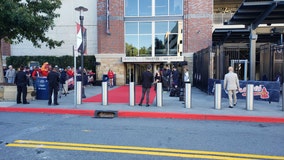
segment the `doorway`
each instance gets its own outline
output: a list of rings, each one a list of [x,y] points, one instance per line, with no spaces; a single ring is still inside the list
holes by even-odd
[[[137,64],[131,63],[127,63],[126,66],[126,84],[129,84],[131,82],[135,82],[136,85],[141,85],[141,76],[143,72],[147,69],[147,66],[148,64],[141,63]]]
[[[236,73],[237,73],[240,80],[245,80],[246,82],[247,78],[247,74],[248,76],[247,70],[248,72],[248,65],[247,67],[248,61],[249,60],[231,60],[231,67],[232,65],[234,69]]]

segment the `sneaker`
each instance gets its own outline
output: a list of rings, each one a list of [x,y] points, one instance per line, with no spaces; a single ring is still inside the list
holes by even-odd
[[[147,104],[146,107],[149,107],[151,105]]]
[[[137,104],[140,106],[142,106],[142,104]]]
[[[233,108],[233,106],[229,106],[229,108]]]

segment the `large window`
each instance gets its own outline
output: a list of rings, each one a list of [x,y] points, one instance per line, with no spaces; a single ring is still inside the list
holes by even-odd
[[[182,15],[183,11],[183,0],[125,0],[125,16],[128,17],[135,17],[140,16],[138,17],[153,16],[171,16]],[[152,5],[153,3],[154,5],[154,6]]]
[[[182,13],[183,9],[183,3],[182,5],[183,1],[181,0],[169,0],[169,15],[181,15],[183,12]]]
[[[183,4],[183,0],[125,0],[125,42],[126,56],[178,56],[182,54],[182,32],[183,26],[182,22]]]
[[[155,31],[156,29],[155,36],[155,56],[175,56],[180,55],[182,54],[182,50],[180,50],[180,48],[182,44],[182,22],[176,21],[169,21],[167,22],[155,22]]]
[[[132,16],[138,16],[138,0],[126,0],[125,3],[125,15]]]
[[[151,56],[152,40],[151,36],[152,34],[152,23],[150,22],[126,22],[125,25],[125,29],[126,29],[125,33],[126,55],[129,56]]]

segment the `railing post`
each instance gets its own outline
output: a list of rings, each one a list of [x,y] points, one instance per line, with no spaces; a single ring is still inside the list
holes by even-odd
[[[185,83],[185,108],[191,108],[191,83],[187,82],[189,83]]]
[[[102,105],[108,105],[108,86],[107,82],[102,82]]]
[[[247,84],[246,87],[246,106],[247,110],[253,111],[251,110],[253,110],[254,98],[253,90],[254,86],[253,84]]]
[[[221,84],[220,83],[216,83],[215,86],[215,96],[214,103],[215,109],[216,109],[220,110],[221,108],[221,92],[222,92],[221,88]]]
[[[158,84],[157,82],[156,94],[157,96],[156,97],[157,107],[162,107],[163,103],[162,105],[163,99],[163,95],[162,84],[160,81]]]
[[[76,85],[77,89],[77,98],[76,96],[77,100],[77,104],[82,104],[82,94],[81,85],[82,85],[81,81],[76,82],[77,86]]]
[[[134,82],[130,82],[129,89],[129,105],[131,106],[135,106],[135,86]]]

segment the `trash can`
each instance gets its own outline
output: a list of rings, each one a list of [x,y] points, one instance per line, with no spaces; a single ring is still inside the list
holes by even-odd
[[[36,80],[36,99],[41,100],[48,100],[48,82],[46,77],[38,77]]]
[[[107,82],[109,78],[108,79],[108,75],[104,74],[102,78],[102,82]]]

